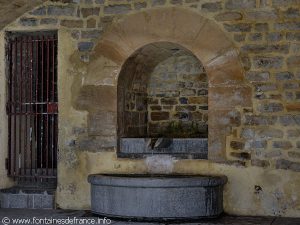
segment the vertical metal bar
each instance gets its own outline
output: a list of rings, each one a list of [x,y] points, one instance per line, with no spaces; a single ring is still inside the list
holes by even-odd
[[[52,102],[54,105],[55,101],[55,96],[54,98],[55,92],[55,35],[53,36],[52,45]],[[51,162],[52,174],[50,175],[54,176],[54,118],[55,114],[52,114],[51,119],[51,126],[52,130],[51,141]]]
[[[47,75],[46,82],[46,93],[47,103],[47,107],[48,109],[49,99],[49,81],[50,63],[50,50],[49,41],[49,37],[47,37],[47,72],[46,77]],[[49,159],[49,140],[48,133],[49,126],[48,122],[49,118],[48,110],[47,108],[46,119],[46,135],[45,139],[46,143],[46,173],[48,176]]]
[[[58,115],[59,111],[58,106],[58,79],[57,62],[57,55],[58,41],[57,36],[56,34],[55,49],[55,75],[55,84],[54,95],[54,99],[57,104],[57,112],[54,116],[54,126],[55,124],[54,131],[55,131],[54,138],[54,151],[55,157],[54,155],[55,161],[55,168],[57,171],[57,163],[58,145]]]
[[[17,172],[19,172],[17,168],[17,147],[17,109],[17,100],[18,102],[17,95],[17,84],[18,64],[18,45],[17,38],[15,38],[15,65],[14,82],[14,86],[13,90],[14,96],[14,102],[13,106],[14,110],[14,160],[13,164],[14,170],[14,175],[20,174]]]
[[[36,59],[35,57],[36,63],[36,69],[35,78],[36,82],[35,89],[35,142],[36,140],[35,149],[35,175],[37,175],[38,164],[39,150],[39,136],[40,132],[38,132],[38,118],[39,120],[38,111],[38,97],[39,91],[38,93],[39,77],[39,68],[40,70],[39,63],[39,50],[40,40],[38,36],[36,38]]]
[[[24,97],[23,101],[24,106],[23,109],[25,110],[23,116],[24,114],[25,119],[24,128],[24,138],[23,142],[24,146],[24,153],[23,157],[24,163],[23,168],[24,172],[23,175],[27,175],[27,156],[28,158],[27,147],[28,129],[27,124],[28,126],[27,115],[27,105],[26,103],[28,102],[27,97],[28,90],[27,87],[28,81],[27,83],[28,73],[28,37],[26,37],[25,40],[25,50],[24,54],[25,58],[24,63],[24,76],[22,80],[24,88],[23,93],[24,91]]]
[[[8,175],[12,175],[12,153],[11,134],[12,132],[11,127],[12,109],[12,76],[13,70],[12,66],[13,66],[12,62],[13,48],[13,44],[10,40],[9,45],[8,53],[9,67],[9,75],[8,79],[9,85],[9,89],[8,93],[9,95],[7,107],[8,119],[8,154],[9,164],[8,171]]]
[[[55,168],[57,171],[57,155],[59,150],[58,147],[58,114],[56,114],[54,115],[55,131],[55,140],[54,145],[55,147],[54,151],[55,149]]]
[[[21,140],[22,132],[22,115],[23,111],[22,102],[22,92],[23,68],[23,37],[21,37],[20,40],[20,75],[18,84],[19,86],[19,112],[20,110],[19,119],[19,156],[19,170],[21,175],[23,175],[22,166],[22,160],[23,156],[22,147],[22,138]]]
[[[40,109],[41,121],[41,131],[40,129],[41,137],[40,141],[41,147],[40,145],[41,161],[41,170],[43,173],[43,143],[44,127],[43,112],[44,104],[43,106],[44,100],[44,95],[43,91],[44,81],[44,36],[42,36],[41,49],[42,58],[41,65],[41,99]]]
[[[31,35],[30,42],[30,76],[30,111],[30,127],[30,161],[31,161],[30,168],[30,174],[32,177],[33,173],[33,165],[32,167],[33,162],[33,158],[32,141],[32,131],[33,133],[32,124],[32,117],[33,109],[32,111],[33,98],[32,91],[33,86],[32,82],[33,82],[32,78],[33,74],[33,38]]]
[[[55,40],[53,43],[53,75],[54,79],[53,84],[54,89],[53,92],[53,98],[57,108],[55,113],[53,114],[54,122],[54,132],[53,136],[54,142],[54,149],[55,170],[55,172],[53,168],[53,175],[57,176],[56,175],[57,163],[57,156],[58,148],[57,144],[58,130],[58,101],[57,78],[58,80],[57,73],[57,47],[58,39],[57,41],[57,36],[56,34],[54,38]]]

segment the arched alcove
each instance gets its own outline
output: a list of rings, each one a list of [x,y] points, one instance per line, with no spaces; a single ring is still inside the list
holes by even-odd
[[[168,42],[158,42],[146,45],[134,52],[125,62],[119,75],[118,82],[118,137],[120,141],[119,151],[124,152],[137,153],[157,153],[163,150],[166,153],[176,155],[193,155],[197,154],[201,158],[207,158],[208,114],[208,85],[206,72],[201,62],[191,52],[180,45]],[[164,147],[159,147],[159,142],[165,143]],[[143,147],[144,151],[141,151],[141,143],[145,143]],[[139,148],[135,145],[140,142]],[[169,141],[169,145],[165,144]]]
[[[230,134],[233,127],[240,125],[240,113],[238,110],[244,107],[252,107],[251,93],[251,88],[245,80],[244,75],[244,70],[239,58],[239,53],[227,35],[214,21],[210,20],[191,10],[174,7],[152,9],[125,16],[116,21],[106,33],[105,32],[95,47],[95,58],[102,56],[116,63],[121,71],[122,67],[129,58],[139,49],[151,43],[166,42],[177,44],[191,51],[201,62],[205,68],[208,80],[208,106],[209,110],[208,125],[208,159],[215,161],[226,161],[226,137]]]

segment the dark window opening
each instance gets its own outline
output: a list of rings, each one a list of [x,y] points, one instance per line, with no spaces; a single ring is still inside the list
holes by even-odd
[[[8,175],[20,181],[45,181],[56,180],[57,168],[57,158],[58,110],[57,75],[57,32],[35,32],[33,33],[7,33],[7,72],[8,76],[7,101],[8,127]]]

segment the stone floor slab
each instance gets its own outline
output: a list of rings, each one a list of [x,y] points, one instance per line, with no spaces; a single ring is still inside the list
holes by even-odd
[[[300,225],[300,218],[276,218],[276,220],[271,224],[274,225]]]
[[[300,218],[291,218],[269,217],[248,217],[232,216],[226,215],[221,218],[212,220],[204,220],[196,222],[167,222],[159,223],[139,222],[117,221],[113,221],[109,224],[116,225],[300,225]],[[90,213],[86,211],[66,210],[55,210],[33,209],[0,209],[0,225],[9,225],[1,222],[4,217],[7,217],[11,219],[22,218],[34,218],[32,217],[41,218],[68,218],[66,217],[75,218],[90,218],[97,219],[97,217]]]

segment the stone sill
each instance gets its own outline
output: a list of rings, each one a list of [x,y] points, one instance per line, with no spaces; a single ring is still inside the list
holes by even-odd
[[[151,138],[120,138],[119,143],[119,148],[118,157],[125,158],[142,158],[151,155],[157,155],[161,154],[170,155],[180,158],[195,159],[207,159],[208,155],[208,138],[161,138],[157,139]]]

